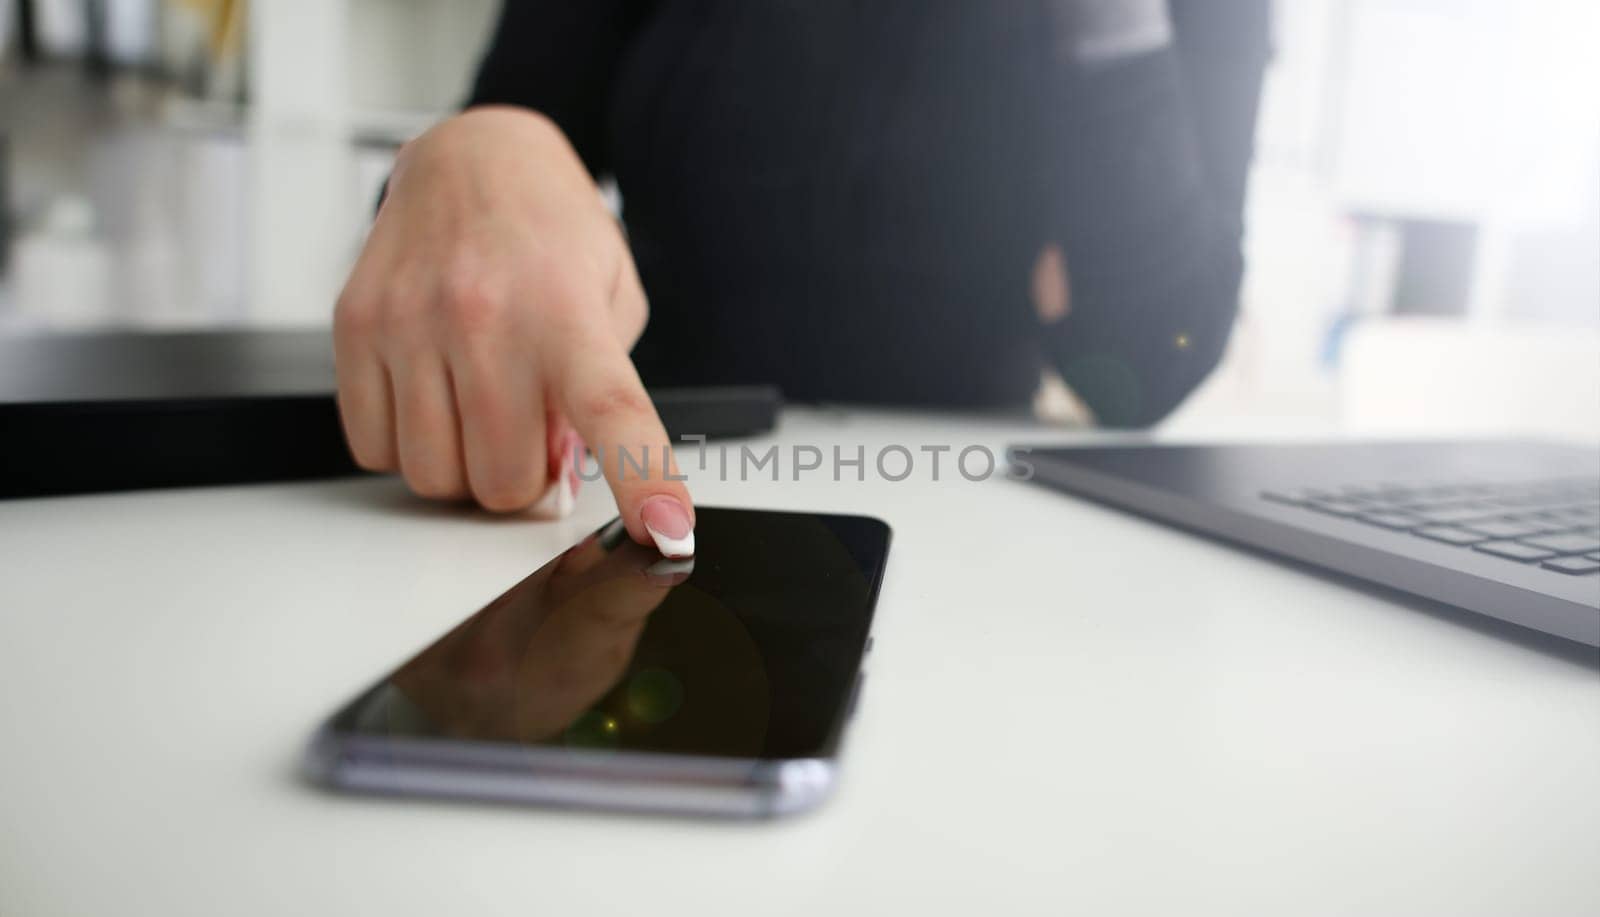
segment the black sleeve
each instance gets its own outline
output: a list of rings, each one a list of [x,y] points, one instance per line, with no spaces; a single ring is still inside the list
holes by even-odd
[[[1242,209],[1257,99],[1267,54],[1267,0],[1220,0],[1204,3],[1174,3],[1175,42],[1168,48],[1078,72],[1069,87],[1060,148],[1068,150],[1052,218],[1066,256],[1072,303],[1067,318],[1045,327],[1046,349],[1065,380],[1107,426],[1144,426],[1163,418],[1209,374],[1221,357],[1233,325],[1242,270]]]
[[[1270,56],[1271,0],[1207,0],[1203,4],[1185,0],[1169,0],[1179,69],[1194,118],[1196,138],[1215,201],[1226,216],[1241,220],[1264,69]]]
[[[647,0],[505,0],[488,50],[480,66],[467,106],[498,104],[522,106],[543,113],[560,126],[592,174],[598,177],[609,169],[605,143],[605,116],[613,75],[626,42],[646,14]]]

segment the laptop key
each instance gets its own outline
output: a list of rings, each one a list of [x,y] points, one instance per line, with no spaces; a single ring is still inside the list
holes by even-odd
[[[1418,510],[1418,514],[1427,522],[1431,524],[1448,525],[1502,515],[1504,511],[1489,504],[1479,503],[1466,503],[1431,507]]]
[[[1308,501],[1305,505],[1309,508],[1329,514],[1343,516],[1354,516],[1365,512],[1370,508],[1368,504],[1362,501],[1334,498]]]
[[[1523,507],[1533,510],[1551,507],[1557,507],[1574,502],[1571,496],[1548,490],[1529,490],[1521,492],[1500,494],[1494,498],[1497,503],[1512,507]]]
[[[1464,529],[1447,526],[1430,526],[1413,529],[1413,534],[1449,544],[1462,546],[1474,544],[1488,540],[1487,537]]]
[[[1293,489],[1263,491],[1261,496],[1267,499],[1288,504],[1301,505],[1316,500],[1331,498],[1335,495],[1327,491],[1309,488],[1295,488]]]
[[[1547,560],[1542,563],[1541,567],[1572,575],[1582,575],[1600,572],[1600,560],[1594,560],[1586,557],[1568,556]]]
[[[1550,525],[1537,522],[1514,519],[1491,519],[1467,523],[1463,527],[1471,531],[1496,539],[1517,539],[1539,534],[1550,530]]]
[[[1424,520],[1412,514],[1399,512],[1369,512],[1356,516],[1358,520],[1386,528],[1398,530],[1405,530],[1424,525]]]
[[[1542,499],[1525,502],[1519,507],[1519,511],[1533,513],[1544,513],[1580,522],[1588,516],[1590,510],[1569,495],[1552,495]]]
[[[1473,545],[1474,550],[1513,560],[1528,562],[1554,557],[1556,552],[1513,541],[1489,541]]]
[[[1522,538],[1520,543],[1561,554],[1578,554],[1600,550],[1600,541],[1584,533],[1565,533]]]

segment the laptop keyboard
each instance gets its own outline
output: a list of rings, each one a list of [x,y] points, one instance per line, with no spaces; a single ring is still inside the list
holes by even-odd
[[[1517,482],[1441,482],[1425,484],[1376,484],[1263,492],[1264,498],[1418,537],[1549,570],[1557,574],[1582,576],[1600,573],[1600,478],[1566,478]]]

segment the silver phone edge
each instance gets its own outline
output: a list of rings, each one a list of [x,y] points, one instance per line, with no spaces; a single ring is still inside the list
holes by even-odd
[[[430,797],[563,808],[740,819],[764,819],[799,813],[818,807],[832,792],[837,776],[836,759],[822,758],[776,760],[704,758],[674,755],[570,753],[563,749],[528,749],[486,765],[483,746],[471,742],[375,740],[346,734],[325,725],[311,738],[302,760],[302,773],[310,782],[335,790],[393,796]]]

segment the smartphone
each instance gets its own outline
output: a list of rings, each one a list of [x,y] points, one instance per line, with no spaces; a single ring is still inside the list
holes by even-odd
[[[765,817],[805,810],[824,800],[835,784],[841,740],[858,695],[890,539],[890,527],[874,518],[697,507],[696,557],[672,561],[631,540],[616,519],[528,576],[335,713],[315,734],[306,753],[310,778],[338,790],[715,816]]]

